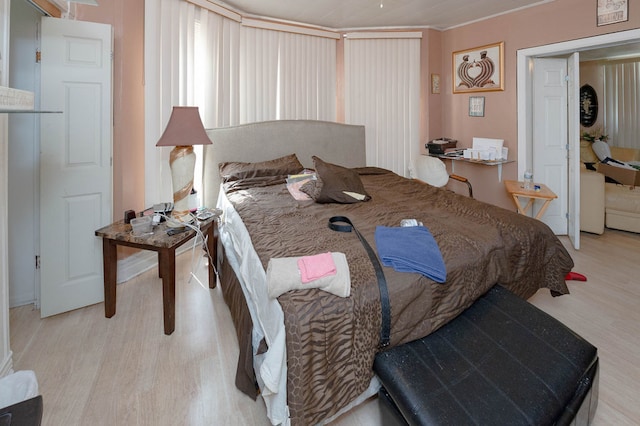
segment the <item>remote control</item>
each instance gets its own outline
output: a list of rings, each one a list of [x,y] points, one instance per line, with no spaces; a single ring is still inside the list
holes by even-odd
[[[187,229],[186,227],[182,227],[180,228],[173,228],[169,229],[166,231],[167,235],[171,236],[187,231]]]

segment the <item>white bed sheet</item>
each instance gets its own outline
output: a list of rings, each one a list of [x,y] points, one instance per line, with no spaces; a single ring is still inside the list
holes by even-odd
[[[270,299],[267,293],[266,273],[253,246],[248,232],[238,213],[225,195],[224,190],[220,188],[217,205],[222,211],[219,227],[219,237],[223,245],[228,259],[241,285],[250,313],[253,324],[252,338],[254,370],[267,410],[267,414],[272,424],[289,425],[289,411],[287,405],[286,380],[287,375],[284,315],[281,307],[276,299]],[[257,354],[257,349],[264,337],[268,350],[262,354]]]

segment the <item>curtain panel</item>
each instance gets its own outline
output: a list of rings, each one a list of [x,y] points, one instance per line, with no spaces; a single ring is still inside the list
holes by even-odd
[[[604,65],[604,103],[603,107],[604,121],[604,131],[608,136],[612,146],[640,149],[640,140],[638,136],[640,132],[640,62],[630,61],[608,63]]]
[[[325,31],[309,30],[283,25],[275,29],[267,29],[241,24],[242,17],[212,3],[198,0],[158,0],[145,2],[145,205],[170,200],[172,195],[169,165],[169,150],[154,147],[171,115],[172,106],[198,106],[205,128],[227,126],[256,121],[284,119],[310,119],[336,121],[336,40],[338,36]],[[198,161],[194,178],[194,187],[199,188],[202,174],[201,147],[195,146]]]
[[[241,51],[240,74],[241,123],[270,120],[291,119],[307,119],[336,121],[336,39],[243,26],[241,34]]]
[[[238,94],[239,86],[236,72],[239,62],[240,23],[236,21],[182,0],[159,0],[145,3],[145,205],[172,200],[172,190],[169,163],[169,150],[154,147],[162,134],[171,114],[173,106],[197,106],[205,128],[238,124],[239,114]],[[196,146],[197,161],[194,179],[196,189],[202,179],[202,146]]]
[[[404,38],[407,34],[399,33],[395,39],[391,33],[382,33],[381,39],[373,33],[369,39],[362,32],[352,36],[348,35],[345,41],[345,119],[348,124],[361,124],[366,126],[366,151],[367,164],[389,169],[403,176],[409,176],[410,165],[419,152],[420,38]]]

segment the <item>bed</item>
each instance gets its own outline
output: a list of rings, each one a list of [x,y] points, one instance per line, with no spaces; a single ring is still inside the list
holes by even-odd
[[[258,392],[265,402],[271,423],[302,425],[326,422],[377,392],[378,385],[371,367],[380,342],[381,306],[375,269],[355,234],[335,232],[328,228],[329,217],[348,216],[375,251],[375,226],[397,227],[402,219],[413,218],[427,226],[436,241],[446,266],[446,281],[441,284],[420,274],[400,272],[384,267],[391,305],[391,347],[426,336],[449,322],[498,282],[526,300],[542,287],[557,295],[568,293],[564,278],[574,265],[570,256],[548,226],[531,218],[374,167],[366,167],[364,127],[327,122],[300,120],[282,120],[208,130],[213,145],[205,147],[204,204],[221,208],[219,267],[221,287],[235,324],[240,347],[236,386],[255,398]],[[296,200],[288,191],[282,175],[241,179],[221,186],[219,163],[261,164],[277,158],[287,158],[294,154],[304,168],[344,166],[356,174],[371,200],[346,204]],[[275,299],[268,296],[266,271],[270,260],[312,255],[328,251],[344,253],[348,262],[351,282],[349,297],[341,297],[317,288],[285,292]]]

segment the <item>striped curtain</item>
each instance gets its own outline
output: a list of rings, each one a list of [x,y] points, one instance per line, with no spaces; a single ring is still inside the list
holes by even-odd
[[[347,35],[345,43],[345,118],[347,123],[366,125],[366,156],[367,164],[386,168],[404,176],[409,176],[409,168],[414,157],[419,154],[420,33],[397,33],[393,39],[393,33],[382,33],[376,34],[359,33]]]
[[[287,119],[310,119],[336,121],[336,40],[331,38],[244,26],[241,33],[240,88],[240,123],[259,121]]]
[[[640,141],[638,137],[640,133],[640,62],[632,61],[617,61],[604,65],[604,92],[603,101],[604,130],[609,137],[609,141],[612,146],[640,149]]]
[[[169,165],[169,149],[156,148],[155,144],[161,135],[171,114],[173,106],[198,106],[205,128],[239,124],[239,86],[236,72],[239,63],[240,17],[236,19],[225,17],[210,10],[182,0],[158,0],[145,3],[145,205],[172,199],[171,180]],[[197,161],[194,179],[195,186],[198,190],[202,174],[202,146],[196,146]]]

